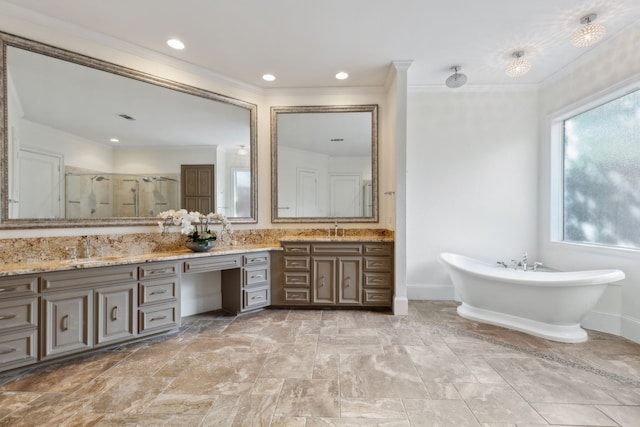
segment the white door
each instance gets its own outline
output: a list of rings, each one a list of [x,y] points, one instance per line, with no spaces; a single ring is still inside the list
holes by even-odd
[[[30,149],[19,149],[19,180],[18,184],[19,190],[19,218],[64,218],[61,201],[61,170],[63,162],[62,155],[42,152]]]
[[[297,214],[294,216],[303,217],[313,217],[318,216],[318,174],[316,170],[308,169],[297,169],[297,207]]]
[[[342,174],[338,175],[330,175],[330,198],[331,210],[329,216],[336,217],[347,217],[362,216],[363,212],[362,208],[361,185],[361,179],[360,175],[349,175]]]

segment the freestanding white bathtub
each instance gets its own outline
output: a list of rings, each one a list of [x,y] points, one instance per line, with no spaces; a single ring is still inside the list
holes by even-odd
[[[579,343],[587,340],[587,333],[580,325],[581,320],[595,305],[606,289],[607,284],[624,279],[626,274],[619,270],[596,270],[569,272],[529,271],[517,270],[483,262],[469,257],[451,253],[442,253],[439,258],[448,266],[449,274],[455,289],[462,303],[457,309],[458,315],[469,319],[505,327],[555,341],[570,343]]]

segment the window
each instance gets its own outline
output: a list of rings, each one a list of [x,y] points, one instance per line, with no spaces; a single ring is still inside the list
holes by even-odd
[[[640,89],[563,120],[562,191],[562,241],[640,249]]]

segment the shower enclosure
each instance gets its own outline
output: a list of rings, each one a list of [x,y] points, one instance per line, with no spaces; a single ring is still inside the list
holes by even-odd
[[[145,217],[154,216],[162,211],[170,209],[177,209],[179,205],[179,181],[177,176],[107,173],[65,173],[65,218],[100,218],[123,217]]]

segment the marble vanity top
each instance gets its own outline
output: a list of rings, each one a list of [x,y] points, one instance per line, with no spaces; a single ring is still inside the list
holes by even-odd
[[[165,252],[157,252],[133,255],[124,255],[84,258],[16,263],[7,263],[0,265],[0,277],[58,271],[132,264],[137,264],[147,262],[165,261],[240,254],[270,250],[283,250],[279,244],[253,244],[232,246],[215,247],[208,252],[193,252],[187,249]]]
[[[344,236],[285,236],[280,239],[281,242],[357,242],[361,242],[365,243],[376,242],[392,242],[394,241],[393,237],[376,235]]]

